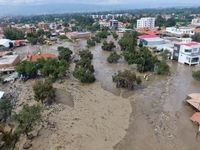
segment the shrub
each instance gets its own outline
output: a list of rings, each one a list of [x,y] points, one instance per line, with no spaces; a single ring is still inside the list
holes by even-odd
[[[93,73],[83,68],[75,68],[74,72],[73,73],[74,77],[78,79],[83,83],[93,83],[95,81],[95,77],[94,77]]]

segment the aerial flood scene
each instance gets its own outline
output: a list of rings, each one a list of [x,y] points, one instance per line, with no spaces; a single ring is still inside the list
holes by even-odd
[[[200,0],[193,1],[185,0],[143,0],[136,2],[129,0],[109,0],[105,1],[93,0],[77,1],[59,0],[55,1],[47,0],[0,0],[0,150],[127,150],[200,150]]]

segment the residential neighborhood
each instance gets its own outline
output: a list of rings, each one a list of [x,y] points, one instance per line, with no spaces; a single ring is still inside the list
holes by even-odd
[[[5,150],[13,149],[18,150],[28,149],[33,150],[149,150],[197,150],[200,146],[199,138],[200,126],[200,25],[200,7],[161,7],[128,9],[97,11],[98,10],[72,12],[68,13],[62,12],[47,13],[47,11],[41,14],[37,13],[20,15],[0,14],[0,149]],[[12,5],[16,7],[22,3],[15,1]],[[108,6],[100,3],[98,7]],[[115,5],[109,1],[109,6]],[[34,7],[41,6],[39,2]],[[57,8],[56,3],[51,4]],[[63,1],[63,5],[69,4]],[[120,5],[120,9],[126,6]]]

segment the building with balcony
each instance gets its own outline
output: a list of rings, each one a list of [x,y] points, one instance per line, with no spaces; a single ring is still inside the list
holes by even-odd
[[[146,18],[142,18],[138,20],[137,21],[137,29],[142,28],[149,28],[150,29],[155,28],[155,18],[149,17],[144,17]]]
[[[174,27],[167,27],[166,30],[166,32],[177,36],[190,35],[190,36],[194,35],[195,31],[194,33],[195,29],[196,28],[190,27],[178,27],[180,28]]]
[[[174,44],[174,46],[173,55],[172,55],[174,60],[176,60],[181,63],[184,64],[192,65],[196,65],[200,63],[200,43],[195,42],[191,42],[189,43],[178,43]]]

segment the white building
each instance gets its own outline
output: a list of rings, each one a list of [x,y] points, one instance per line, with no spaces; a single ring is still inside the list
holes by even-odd
[[[199,26],[200,24],[200,18],[194,18],[196,19],[192,19],[191,24],[197,26]]]
[[[166,32],[176,35],[181,36],[186,34],[189,35],[194,35],[194,32],[195,28],[187,27],[178,27],[180,28],[174,27],[167,27],[166,30]]]
[[[138,20],[137,21],[137,28],[154,28],[155,26],[155,18],[149,17],[144,17],[146,18],[142,18]]]
[[[195,42],[191,42],[189,43],[180,43],[174,44],[174,50],[172,56],[173,56],[172,58],[183,64],[194,65],[196,65],[200,63],[200,43]]]

